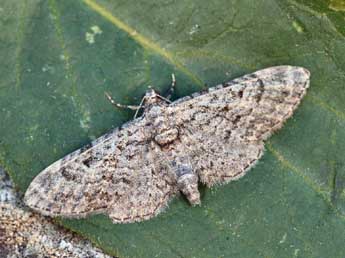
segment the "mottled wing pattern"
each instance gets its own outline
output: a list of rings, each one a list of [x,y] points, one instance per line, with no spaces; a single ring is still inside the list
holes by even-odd
[[[161,162],[157,159],[161,158],[159,154],[156,154],[160,151],[155,144],[149,142],[145,145],[139,146],[132,146],[142,154],[128,159],[128,162],[123,162],[123,167],[117,172],[124,170],[132,179],[132,181],[136,183],[126,190],[127,191],[124,197],[113,203],[109,212],[110,218],[116,223],[128,223],[150,219],[158,214],[167,206],[170,199],[178,192],[175,175],[169,169],[165,160]]]
[[[304,95],[309,85],[309,72],[304,68],[288,66],[280,66],[266,69],[245,76],[225,84],[210,88],[206,94],[199,94],[176,101],[166,110],[168,117],[172,117],[171,126],[179,127],[180,143],[189,153],[201,180],[209,186],[218,183],[225,183],[243,176],[248,169],[260,158],[263,152],[263,141],[269,137],[273,132],[281,127],[286,119],[290,117]]]
[[[49,166],[36,177],[29,187],[25,195],[25,201],[27,205],[45,215],[54,216],[61,216],[70,218],[81,217],[94,213],[107,213],[115,223],[119,222],[124,223],[148,219],[159,213],[167,204],[172,195],[176,193],[173,182],[168,177],[164,177],[164,169],[162,173],[153,167],[150,155],[156,146],[149,145],[143,119],[137,119],[108,134],[101,137],[88,146],[74,152]]]

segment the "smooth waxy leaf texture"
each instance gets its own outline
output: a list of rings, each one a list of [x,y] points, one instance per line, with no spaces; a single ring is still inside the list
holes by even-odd
[[[2,62],[0,69],[0,162],[5,166],[20,191],[24,192],[34,176],[49,164],[131,118],[134,113],[113,108],[104,96],[105,90],[121,103],[137,104],[149,84],[163,92],[169,88],[171,72],[175,73],[178,83],[175,99],[199,90],[207,85],[211,86],[268,66],[284,64],[303,66],[312,71],[311,84],[308,94],[292,119],[265,144],[267,151],[256,167],[239,181],[213,189],[202,189],[202,207],[191,208],[183,198],[175,199],[165,213],[147,222],[127,225],[114,225],[104,216],[95,216],[81,220],[58,220],[61,224],[87,237],[109,253],[123,257],[344,257],[345,223],[345,60],[345,15],[343,1],[281,1],[277,0],[255,1],[111,1],[107,0],[47,1],[19,1],[5,0],[0,3],[1,18],[0,51]]]

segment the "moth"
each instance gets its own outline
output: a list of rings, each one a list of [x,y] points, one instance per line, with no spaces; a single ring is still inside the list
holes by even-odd
[[[44,215],[71,218],[78,218],[97,213],[107,214],[114,223],[130,223],[149,219],[160,213],[174,196],[181,192],[193,206],[201,203],[198,187],[199,182],[209,187],[239,179],[260,159],[264,150],[264,141],[290,117],[299,104],[309,86],[310,72],[304,68],[292,66],[277,66],[264,69],[212,88],[171,102],[152,89],[148,90],[142,101],[141,106],[128,106],[135,110],[144,109],[141,116],[102,136],[91,143],[55,162],[38,174],[27,189],[24,199],[28,206]],[[111,99],[116,106],[123,107],[121,104],[117,104]]]

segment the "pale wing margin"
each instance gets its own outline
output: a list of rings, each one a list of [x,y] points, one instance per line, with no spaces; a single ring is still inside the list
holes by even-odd
[[[304,96],[309,85],[309,73],[305,68],[289,66],[279,66],[261,70],[216,87],[209,89],[208,93],[186,98],[172,103],[167,111],[167,117],[173,117],[172,125],[179,128],[181,142],[187,146],[193,158],[194,166],[203,182],[210,186],[216,183],[225,183],[243,176],[255,163],[261,156],[263,152],[263,141],[269,137],[274,131],[280,128],[286,119],[290,117]]]

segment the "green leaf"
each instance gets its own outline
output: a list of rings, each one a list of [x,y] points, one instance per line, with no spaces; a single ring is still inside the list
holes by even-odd
[[[265,155],[246,177],[224,186],[212,189],[202,189],[202,207],[192,207],[182,198],[175,199],[165,213],[147,222],[125,225],[113,225],[107,217],[100,215],[81,220],[59,220],[61,224],[89,238],[108,253],[124,257],[345,257],[345,219],[345,11],[343,1],[300,0],[168,1],[53,0],[45,1],[2,0],[0,4],[0,55],[2,62],[0,69],[0,162],[6,167],[19,190],[24,192],[35,175],[51,163],[133,117],[133,113],[113,108],[103,95],[106,90],[120,103],[137,104],[149,84],[162,91],[169,89],[171,72],[175,73],[178,82],[176,98],[222,82],[265,67],[283,64],[303,66],[311,71],[311,87],[301,106],[283,128],[267,142]]]

